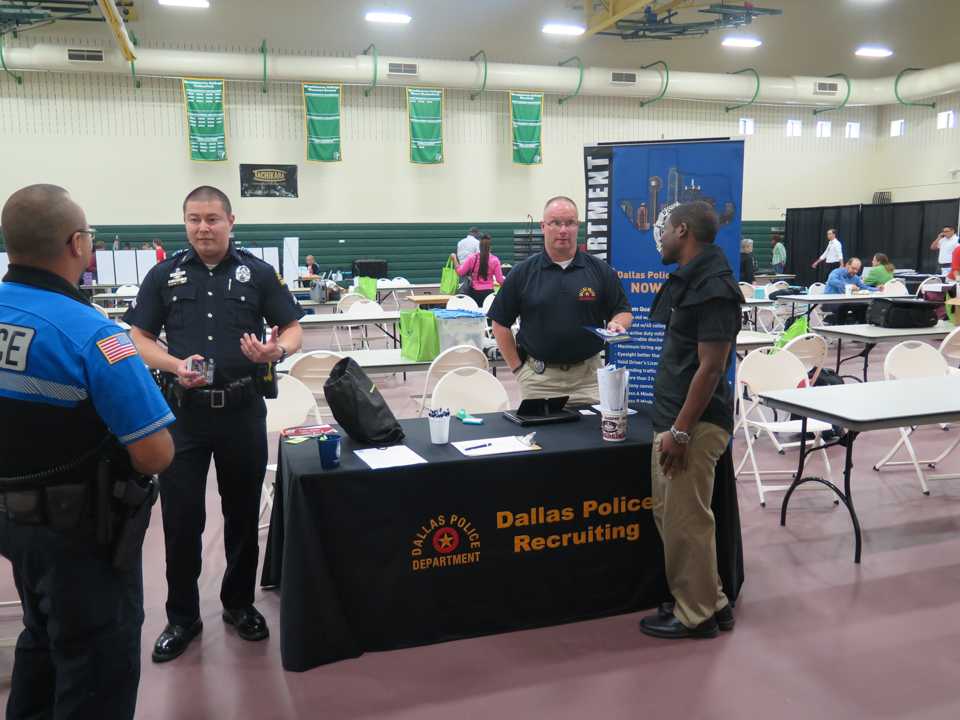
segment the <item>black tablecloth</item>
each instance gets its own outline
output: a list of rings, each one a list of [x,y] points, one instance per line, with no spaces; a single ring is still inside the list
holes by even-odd
[[[429,463],[371,472],[352,452],[359,446],[345,437],[340,470],[323,471],[315,442],[280,445],[278,479],[261,584],[281,587],[281,650],[284,669],[298,671],[373,651],[586,619],[650,607],[667,597],[661,545],[649,507],[651,426],[643,414],[631,417],[625,443],[603,443],[597,416],[584,416],[579,422],[536,428],[540,451],[476,458],[463,457],[454,447],[430,445],[427,420],[404,420],[405,443]],[[713,506],[717,520],[718,556],[725,590],[733,601],[743,581],[741,538],[732,460],[728,450],[718,467]],[[451,423],[451,441],[515,435],[526,430],[492,414],[481,427]]]

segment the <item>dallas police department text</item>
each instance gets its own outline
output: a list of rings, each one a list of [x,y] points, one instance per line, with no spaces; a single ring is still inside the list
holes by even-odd
[[[497,528],[501,530],[571,522],[577,519],[591,523],[582,528],[547,534],[516,534],[513,539],[514,553],[534,552],[565,547],[620,540],[634,542],[640,538],[640,522],[622,522],[627,519],[621,516],[652,510],[652,497],[641,498],[618,496],[611,499],[602,501],[591,499],[582,501],[578,512],[574,507],[548,508],[543,506],[533,507],[520,512],[505,510],[497,512]],[[614,522],[603,522],[608,519]]]

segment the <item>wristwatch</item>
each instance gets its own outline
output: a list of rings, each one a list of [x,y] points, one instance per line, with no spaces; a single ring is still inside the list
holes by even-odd
[[[687,445],[690,441],[690,437],[689,433],[678,430],[675,426],[671,426],[669,431],[672,437],[675,442],[681,445]]]

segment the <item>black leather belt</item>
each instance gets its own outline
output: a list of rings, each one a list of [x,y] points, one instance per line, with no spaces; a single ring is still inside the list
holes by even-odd
[[[227,409],[244,407],[250,403],[256,394],[253,378],[244,378],[233,381],[221,387],[207,387],[192,389],[185,392],[183,398],[183,406],[193,408]]]

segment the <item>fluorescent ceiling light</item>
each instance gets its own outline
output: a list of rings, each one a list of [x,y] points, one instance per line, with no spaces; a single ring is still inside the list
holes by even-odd
[[[402,13],[371,11],[366,13],[365,17],[366,21],[371,22],[398,24],[409,24],[412,16]]]
[[[892,56],[893,52],[888,48],[881,46],[866,46],[860,46],[855,52],[856,56],[876,58],[884,58]]]
[[[726,47],[745,48],[755,48],[761,46],[763,42],[758,39],[749,37],[727,37],[722,41],[722,45]]]
[[[585,31],[584,26],[569,24],[548,23],[543,25],[542,32],[546,34],[564,35],[571,36],[577,36],[582,35]]]
[[[158,0],[160,5],[179,7],[204,8],[209,8],[209,0]]]

